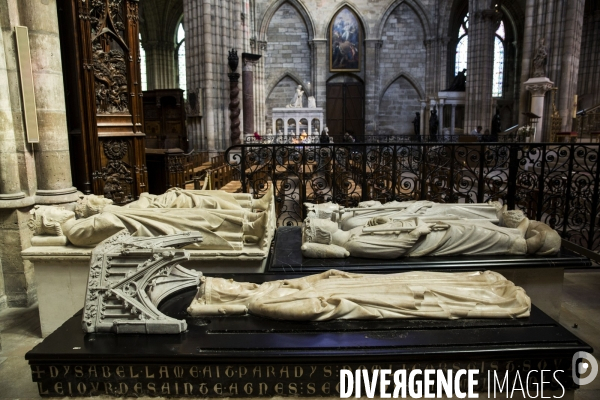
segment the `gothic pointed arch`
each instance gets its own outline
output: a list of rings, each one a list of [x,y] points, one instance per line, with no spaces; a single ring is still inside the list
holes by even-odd
[[[302,80],[294,71],[289,70],[284,72],[280,75],[275,78],[268,81],[266,86],[267,88],[266,95],[267,93],[267,98],[270,96],[274,88],[282,81],[286,78],[288,78],[295,82],[297,85],[301,85],[306,94],[308,89],[305,84]],[[290,99],[293,94],[294,93],[290,93]],[[286,105],[281,105],[284,106]]]
[[[379,135],[408,135],[413,133],[413,121],[415,117],[415,113],[420,112],[420,100],[424,99],[424,90],[417,84],[413,78],[401,72],[397,77],[386,85],[380,96],[377,119],[378,123],[377,130]]]
[[[296,1],[287,0],[274,2],[264,17],[261,36],[266,39],[266,50],[261,62],[264,63],[265,95],[265,117],[268,122],[272,113],[272,108],[283,107],[289,103],[297,85],[301,84],[305,89],[305,93],[309,96],[308,82],[312,82],[312,52],[310,43],[314,34],[312,23],[305,9]]]
[[[286,3],[292,6],[299,13],[305,24],[308,32],[309,40],[312,40],[315,36],[315,28],[313,20],[310,14],[303,4],[296,0],[276,0],[266,10],[260,23],[258,33],[260,41],[268,41],[268,37],[267,32],[271,23],[271,21],[276,12]]]
[[[178,87],[184,91],[184,98],[187,98],[186,94],[187,90],[186,63],[186,49],[185,32],[183,20],[183,13],[177,25],[176,32],[174,36],[175,51],[176,71],[176,75]]]
[[[332,75],[327,79],[327,83],[351,82],[358,82],[362,84],[364,84],[364,80],[358,75],[354,73],[350,72],[339,72]]]
[[[381,33],[381,49],[379,55],[379,63],[378,67],[379,80],[380,84],[393,82],[401,73],[410,77],[417,87],[425,87],[426,78],[426,66],[428,61],[425,43],[428,37],[427,24],[423,24],[424,17],[420,14],[418,9],[408,1],[397,1],[386,10],[385,19],[381,20],[382,24],[379,28]],[[379,97],[385,92],[379,90]]]
[[[395,83],[398,79],[403,78],[412,86],[419,96],[419,99],[426,99],[425,89],[419,83],[417,79],[407,72],[404,71],[399,73],[395,76],[387,81],[383,86],[379,98],[380,103],[382,99],[389,87]]]
[[[363,39],[369,38],[371,33],[368,24],[356,5],[349,1],[344,1],[335,8],[331,14],[330,18],[325,20],[325,21],[320,28],[319,32],[319,36],[327,38],[329,35],[329,29],[335,18],[344,8],[348,8],[356,17],[360,23],[363,34]]]
[[[394,0],[386,9],[379,21],[375,30],[377,38],[381,39],[384,33],[384,28],[389,18],[399,5],[405,4],[411,8],[419,18],[426,37],[427,38],[431,37],[432,33],[432,28],[429,16],[422,3],[418,0]]]

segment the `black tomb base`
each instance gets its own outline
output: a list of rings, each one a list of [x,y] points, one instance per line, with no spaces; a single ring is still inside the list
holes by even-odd
[[[118,396],[225,397],[288,396],[339,396],[340,369],[428,369],[479,369],[477,391],[488,391],[488,373],[495,373],[501,380],[508,371],[509,379],[514,379],[518,371],[524,377],[531,370],[545,370],[546,390],[575,389],[571,374],[572,355],[578,351],[592,352],[591,348],[534,306],[531,315],[526,319],[415,320],[333,321],[312,323],[269,320],[253,316],[237,316],[208,318],[190,318],[185,311],[196,290],[187,290],[165,301],[160,308],[168,316],[187,319],[189,330],[179,335],[141,335],[83,334],[80,312],[25,355],[31,366],[33,379],[43,397],[111,395]],[[236,275],[230,277],[240,280],[260,282],[271,278],[267,275]]]
[[[507,256],[485,257],[481,256],[461,257],[435,257],[401,258],[391,260],[358,258],[352,257],[341,259],[315,259],[303,257],[301,250],[302,238],[301,227],[279,227],[276,232],[274,246],[267,272],[274,273],[301,274],[317,273],[332,269],[354,272],[387,273],[421,270],[467,271],[480,270],[494,270],[504,268],[554,268],[558,267],[581,268],[591,266],[591,262],[588,258],[562,248],[558,255],[550,257],[525,255],[521,256]]]

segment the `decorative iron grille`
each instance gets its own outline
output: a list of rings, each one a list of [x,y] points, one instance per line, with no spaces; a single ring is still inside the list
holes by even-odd
[[[279,225],[299,225],[305,217],[304,202],[323,202],[332,201],[345,206],[356,206],[359,202],[369,200],[390,201],[429,200],[439,202],[483,202],[497,200],[524,211],[528,217],[545,222],[555,229],[566,239],[587,249],[600,250],[599,213],[599,181],[598,156],[600,144],[557,143],[397,143],[363,144],[295,144],[255,144],[230,147],[225,154],[226,161],[238,170],[243,190],[259,198],[272,186],[274,190]]]

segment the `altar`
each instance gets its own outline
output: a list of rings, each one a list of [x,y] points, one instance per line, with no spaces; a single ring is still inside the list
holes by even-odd
[[[309,135],[319,135],[324,126],[323,119],[323,109],[319,107],[315,108],[307,108],[284,107],[280,108],[273,108],[272,122],[273,134],[288,136],[293,136],[300,137],[303,132]]]

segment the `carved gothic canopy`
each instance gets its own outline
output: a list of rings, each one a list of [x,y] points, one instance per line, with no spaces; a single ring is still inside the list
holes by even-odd
[[[89,16],[91,27],[91,36],[93,51],[92,63],[95,80],[95,88],[96,106],[98,114],[126,113],[129,109],[129,91],[127,79],[127,68],[126,61],[129,55],[129,50],[125,40],[124,5],[123,0],[91,0]]]

